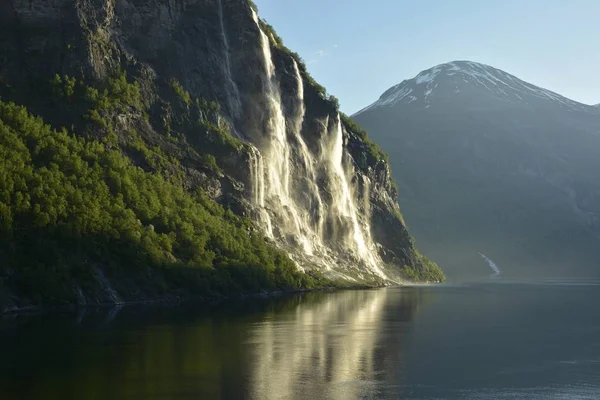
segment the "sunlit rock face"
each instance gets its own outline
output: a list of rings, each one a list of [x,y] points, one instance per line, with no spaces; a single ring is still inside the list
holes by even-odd
[[[286,251],[302,270],[316,269],[331,277],[343,278],[353,282],[396,282],[398,269],[405,266],[422,267],[402,219],[388,162],[372,157],[367,143],[344,123],[337,108],[314,83],[296,57],[280,45],[247,1],[237,0],[105,0],[78,2],[63,0],[14,0],[1,16],[0,39],[0,75],[26,88],[57,73],[83,79],[101,80],[123,69],[138,81],[145,100],[150,104],[149,124],[130,115],[122,116],[124,126],[133,125],[150,141],[162,134],[165,120],[178,122],[179,115],[165,114],[172,105],[164,95],[165,86],[174,79],[194,98],[213,100],[220,104],[220,116],[213,122],[220,127],[228,126],[233,134],[244,142],[244,147],[235,152],[213,154],[223,174],[198,173],[193,162],[182,156],[189,173],[189,186],[202,188],[214,198],[239,213],[249,216],[272,242]],[[44,116],[45,105],[29,103],[31,109],[59,125],[61,116]],[[186,155],[186,149],[172,149],[176,153]]]

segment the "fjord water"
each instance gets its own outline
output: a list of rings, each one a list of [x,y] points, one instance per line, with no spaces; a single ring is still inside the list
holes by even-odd
[[[381,398],[419,399],[596,399],[600,394],[600,282],[550,280],[536,283],[482,283],[459,286],[413,287],[291,295],[276,298],[235,301],[204,307],[127,308],[58,315],[4,317],[0,326],[0,399],[291,399],[295,398],[330,399]]]

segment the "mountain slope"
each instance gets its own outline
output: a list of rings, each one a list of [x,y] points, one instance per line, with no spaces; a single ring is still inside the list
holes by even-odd
[[[596,108],[576,102],[523,81],[505,72],[486,65],[465,61],[458,61],[434,67],[389,89],[375,102],[352,117],[371,132],[372,137],[388,151],[399,189],[404,214],[419,245],[432,257],[457,275],[486,274],[485,263],[477,253],[484,253],[508,274],[534,275],[543,274],[597,274],[600,255],[600,118]]]
[[[373,108],[392,107],[398,104],[407,105],[417,101],[414,106],[419,107],[422,100],[425,108],[429,108],[433,104],[438,105],[445,101],[461,101],[476,107],[478,102],[485,100],[499,101],[519,107],[527,108],[558,104],[572,111],[590,111],[590,106],[576,102],[548,90],[537,87],[503,71],[484,64],[466,61],[456,61],[450,63],[439,65],[420,73],[413,79],[402,82],[383,93],[379,100],[357,113],[359,115]]]
[[[0,3],[0,120],[2,161],[0,165],[0,297],[18,305],[37,303],[93,303],[307,287],[335,281],[353,285],[371,285],[407,279],[440,280],[440,270],[416,251],[400,215],[395,187],[384,154],[337,107],[307,72],[299,57],[286,48],[270,26],[259,19],[251,1],[227,0],[146,1],[136,0],[67,1],[16,0]]]

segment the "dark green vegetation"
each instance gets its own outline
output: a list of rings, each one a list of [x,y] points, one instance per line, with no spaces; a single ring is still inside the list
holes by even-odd
[[[359,136],[359,137],[367,147],[369,153],[379,161],[389,162],[387,154],[383,151],[379,145],[372,141],[370,139],[367,132],[354,121],[344,113],[340,112],[340,116],[343,123],[346,127],[348,129],[354,133]]]
[[[400,271],[401,275],[405,278],[414,282],[444,282],[446,279],[445,275],[438,265],[421,254],[417,253],[420,262],[421,268],[419,269],[409,266],[404,266]]]
[[[104,133],[99,139],[89,134],[65,129],[55,130],[20,106],[0,100],[0,249],[2,260],[0,274],[12,290],[34,302],[74,303],[81,292],[92,298],[101,296],[104,289],[98,285],[99,270],[123,283],[135,275],[136,285],[148,290],[149,296],[176,291],[182,294],[208,295],[276,289],[315,288],[329,283],[315,274],[310,275],[297,272],[294,263],[282,252],[269,245],[248,219],[242,218],[208,198],[202,190],[185,191],[180,162],[157,147],[148,146],[133,128],[117,137],[109,115],[112,110],[145,113],[137,84],[128,82],[125,74],[107,80],[105,88],[88,87],[70,78],[56,76],[52,83],[55,98],[67,103],[74,101],[89,106],[82,119],[91,121],[90,132],[99,127]],[[197,122],[220,147],[242,145],[207,120]],[[210,103],[193,100],[198,112],[211,113]],[[187,103],[192,103],[190,96],[174,84],[177,93]],[[218,168],[209,153],[205,158],[209,167]],[[123,150],[115,145],[117,140],[128,140]],[[144,168],[134,165],[128,154],[137,159]]]
[[[14,4],[9,13],[0,13],[0,92],[3,153],[11,153],[0,161],[1,184],[0,297],[8,308],[39,304],[88,304],[208,296],[273,290],[325,287],[334,285],[317,273],[299,273],[291,258],[296,255],[295,238],[278,230],[274,242],[265,238],[253,223],[260,210],[250,201],[258,162],[254,146],[239,138],[246,138],[263,151],[268,120],[263,109],[269,100],[264,85],[262,43],[248,3],[231,0],[217,2],[191,1],[161,13],[159,3],[125,2],[123,7],[113,7],[112,1],[66,2],[60,13],[48,1],[34,0]],[[389,167],[380,149],[368,140],[366,133],[343,115],[345,147],[357,165],[357,189],[368,186],[372,211],[369,222],[383,262],[395,277],[404,264],[425,271],[400,215]],[[305,120],[301,130],[307,144],[317,144],[321,137],[319,121],[337,122],[340,103],[310,77],[300,57],[286,48],[272,28],[262,20],[261,27],[271,40],[272,59],[279,79],[282,106],[288,111],[297,106],[298,92],[294,60],[304,81]],[[384,283],[372,279],[363,283],[374,286]]]

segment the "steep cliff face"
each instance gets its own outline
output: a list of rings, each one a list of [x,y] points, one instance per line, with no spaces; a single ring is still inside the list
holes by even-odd
[[[401,268],[408,266],[412,273],[427,270],[427,261],[416,252],[400,214],[389,166],[360,133],[354,130],[306,71],[298,56],[286,49],[268,25],[259,19],[247,0],[77,0],[1,0],[0,5],[0,96],[24,105],[56,127],[75,125],[94,138],[115,133],[117,145],[124,149],[129,139],[123,133],[135,128],[144,141],[177,158],[185,169],[185,186],[189,192],[201,187],[212,199],[253,220],[272,243],[285,250],[301,269],[318,269],[331,277],[360,282],[399,281]],[[123,73],[140,88],[142,106],[105,112],[102,116],[114,129],[90,124],[89,118],[72,118],[84,114],[76,101],[67,107],[57,105],[52,97],[40,95],[56,75],[94,84]],[[123,150],[136,164],[145,169],[151,168],[133,154]],[[210,129],[230,132],[233,137],[223,140]],[[221,108],[211,108],[196,98],[215,101]],[[213,156],[217,167],[207,166]]]

